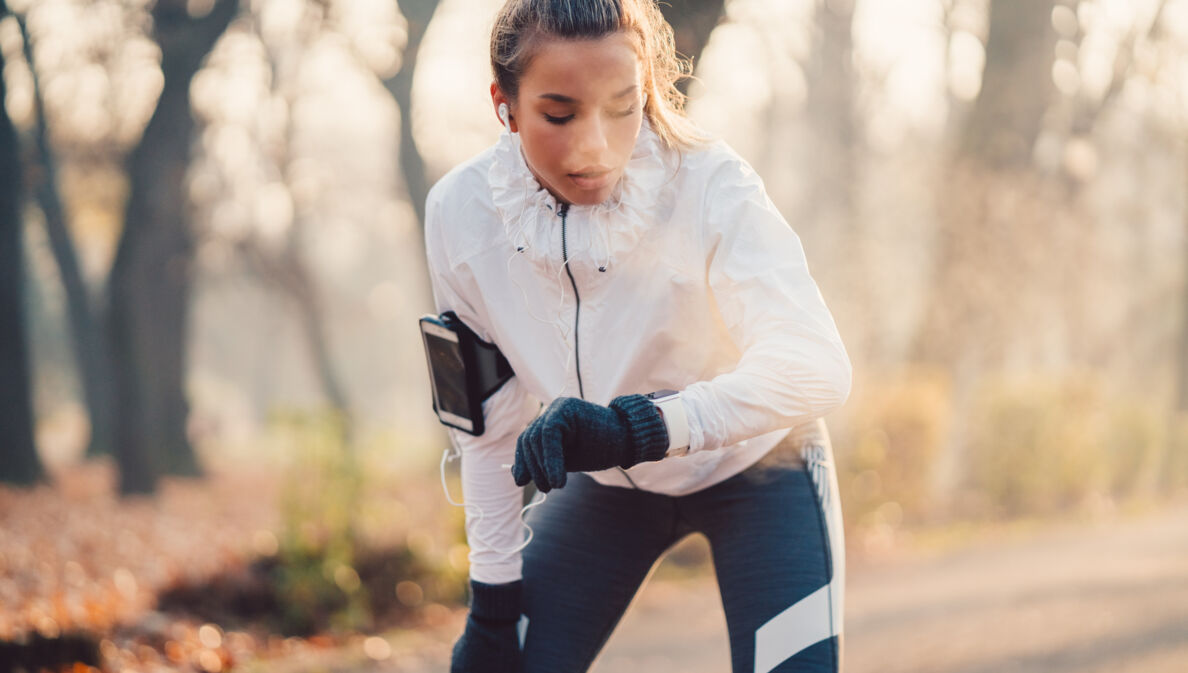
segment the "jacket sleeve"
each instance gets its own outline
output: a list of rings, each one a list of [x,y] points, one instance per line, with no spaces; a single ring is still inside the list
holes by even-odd
[[[524,542],[524,530],[519,515],[522,503],[522,488],[514,483],[510,470],[500,465],[513,463],[516,438],[531,420],[540,405],[521,387],[519,377],[513,377],[483,403],[485,430],[479,437],[448,427],[452,443],[461,456],[461,473],[471,578],[487,584],[500,584],[521,579],[521,556],[519,552],[505,553]],[[451,310],[482,338],[489,339],[490,330],[484,315],[475,308],[480,304],[467,300],[474,297],[474,292],[467,292],[449,258],[441,221],[442,213],[438,196],[440,190],[434,189],[427,200],[425,226],[427,261],[436,310],[440,313]]]
[[[719,171],[707,196],[705,238],[708,281],[721,317],[741,355],[737,367],[712,379],[691,384],[682,393],[690,425],[690,452],[715,449],[820,417],[844,404],[851,387],[851,365],[834,321],[808,269],[802,243],[768,197],[759,176],[741,159]]]

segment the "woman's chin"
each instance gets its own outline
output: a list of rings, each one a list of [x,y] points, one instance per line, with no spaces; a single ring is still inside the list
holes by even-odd
[[[598,195],[588,195],[590,194],[575,195],[575,197],[567,199],[571,204],[579,206],[591,206],[599,204],[606,200],[609,195],[609,191],[606,198]]]
[[[585,206],[590,206],[602,203],[611,197],[614,188],[613,184],[595,189],[570,189],[564,194],[565,200],[574,205]]]

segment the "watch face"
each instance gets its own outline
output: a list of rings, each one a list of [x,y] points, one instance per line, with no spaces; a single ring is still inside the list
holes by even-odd
[[[662,400],[669,397],[678,395],[678,391],[670,389],[663,389],[644,395],[648,398],[654,401]]]

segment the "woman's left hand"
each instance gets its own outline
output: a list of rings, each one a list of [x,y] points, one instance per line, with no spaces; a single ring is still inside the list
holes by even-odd
[[[628,468],[638,463],[662,459],[668,447],[668,433],[658,409],[644,395],[628,395],[615,398],[608,407],[569,397],[558,398],[519,435],[512,472],[516,485],[522,486],[533,480],[541,492],[563,487],[567,481],[567,472],[594,471],[617,467]]]

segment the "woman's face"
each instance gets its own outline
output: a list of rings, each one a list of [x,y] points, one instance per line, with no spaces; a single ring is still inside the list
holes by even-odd
[[[512,105],[493,82],[491,92],[496,111],[500,103],[508,102],[511,114],[511,131],[519,133],[527,164],[539,182],[557,199],[573,204],[591,205],[603,202],[610,196],[632,153],[642,122],[640,63],[631,38],[626,33],[620,32],[602,38],[574,40],[551,39],[541,42],[521,78],[518,100]]]

